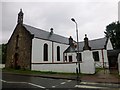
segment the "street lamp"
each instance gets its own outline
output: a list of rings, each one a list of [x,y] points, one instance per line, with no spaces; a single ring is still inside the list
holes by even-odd
[[[77,59],[79,71],[80,74],[80,66],[79,53],[79,49],[78,36],[78,25],[74,18],[71,18],[72,21],[75,22],[76,26],[76,30],[77,40]]]

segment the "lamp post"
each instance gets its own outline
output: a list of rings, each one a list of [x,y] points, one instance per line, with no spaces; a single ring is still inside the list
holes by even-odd
[[[78,25],[74,18],[71,18],[72,21],[75,22],[76,26],[76,30],[77,42],[77,59],[79,71],[80,74],[80,66],[79,53],[79,49],[78,36]]]

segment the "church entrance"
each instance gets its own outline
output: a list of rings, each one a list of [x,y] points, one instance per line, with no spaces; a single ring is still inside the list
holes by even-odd
[[[14,68],[16,69],[20,69],[20,67],[18,65],[18,60],[19,54],[17,53],[15,53],[14,58]]]

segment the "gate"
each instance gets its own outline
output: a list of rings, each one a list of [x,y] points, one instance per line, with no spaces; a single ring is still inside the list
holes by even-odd
[[[108,50],[108,59],[109,65],[109,69],[111,73],[116,73],[117,72],[118,74],[118,55],[120,52],[120,50]]]

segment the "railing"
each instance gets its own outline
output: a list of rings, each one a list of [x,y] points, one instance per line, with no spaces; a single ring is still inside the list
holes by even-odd
[[[108,68],[108,62],[103,62],[105,63],[101,62],[95,62],[94,65],[95,63],[95,67],[102,68]]]

